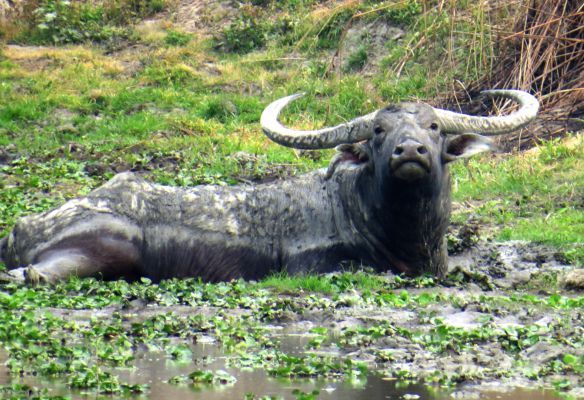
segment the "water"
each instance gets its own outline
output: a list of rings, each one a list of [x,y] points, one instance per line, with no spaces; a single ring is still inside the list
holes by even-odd
[[[425,399],[450,399],[551,400],[561,399],[551,391],[518,389],[494,391],[477,391],[470,388],[459,388],[452,390],[430,387],[420,384],[406,384],[393,380],[387,380],[373,374],[369,375],[365,380],[354,382],[313,379],[293,380],[274,378],[261,369],[249,370],[241,370],[227,367],[225,355],[217,344],[209,343],[200,343],[192,346],[193,357],[191,361],[181,362],[169,360],[166,352],[146,351],[138,351],[134,363],[134,368],[119,368],[111,370],[124,382],[135,384],[148,384],[151,388],[146,394],[135,398],[174,400],[200,399],[211,400],[243,399],[246,393],[252,393],[258,397],[267,395],[280,396],[287,400],[292,400],[298,398],[292,393],[295,389],[308,393],[317,389],[320,393],[317,398],[327,400],[365,400],[414,398]],[[172,385],[166,382],[173,376],[188,374],[196,369],[205,370],[223,370],[236,377],[237,381],[233,385],[215,386]],[[96,395],[69,390],[61,380],[49,380],[36,377],[28,377],[17,380],[19,382],[50,389],[50,395],[71,396],[75,399],[95,399]],[[283,350],[290,354],[298,354],[302,353],[309,338],[305,335],[291,335],[284,331],[280,335]],[[0,354],[0,384],[14,383],[2,361],[6,359],[6,354]],[[98,398],[113,398],[110,396],[98,396]]]

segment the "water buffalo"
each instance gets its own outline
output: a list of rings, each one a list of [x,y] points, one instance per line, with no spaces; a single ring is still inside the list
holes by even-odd
[[[538,109],[538,101],[528,93],[512,90],[492,90],[486,94],[512,99],[519,104],[518,110],[506,116],[490,117],[469,116],[435,108],[425,104],[407,103],[382,109],[337,126],[311,131],[297,131],[285,127],[277,120],[281,110],[298,95],[290,96],[273,102],[262,112],[261,125],[268,137],[282,145],[302,149],[317,149],[337,146],[338,151],[328,168],[290,179],[265,184],[224,187],[207,185],[190,188],[177,188],[153,184],[132,173],[121,173],[85,197],[73,200],[47,213],[21,218],[9,235],[0,241],[1,257],[9,269],[5,276],[12,280],[23,282],[54,282],[70,276],[116,278],[148,277],[155,281],[172,277],[199,277],[206,281],[228,280],[235,278],[256,279],[278,271],[291,273],[332,271],[346,260],[373,266],[378,271],[392,270],[398,273],[443,275],[447,268],[445,236],[450,214],[450,184],[447,163],[490,149],[491,141],[483,135],[501,134],[521,128],[534,118]]]

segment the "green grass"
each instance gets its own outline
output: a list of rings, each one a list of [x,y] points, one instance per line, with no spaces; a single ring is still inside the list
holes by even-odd
[[[514,240],[518,239],[547,244],[562,250],[567,261],[576,263],[578,265],[584,265],[584,211],[572,208],[563,208],[544,216],[537,216],[533,218],[525,219],[520,219],[513,221],[512,226],[503,228],[498,236],[502,240]]]
[[[398,277],[388,278],[360,270],[355,266],[357,270],[353,272],[345,272],[329,275],[316,275],[312,274],[290,275],[283,273],[276,274],[263,279],[259,282],[259,286],[271,289],[277,292],[288,293],[294,293],[298,291],[302,291],[336,295],[343,293],[352,293],[361,292],[368,293],[386,289],[392,289],[404,287],[431,287],[436,284],[435,280],[428,276],[423,276],[410,279]]]
[[[334,293],[338,289],[327,279],[317,275],[293,276],[289,276],[285,273],[280,275],[275,275],[262,280],[261,285],[265,287],[273,288],[281,292],[292,292],[300,290],[323,293]]]
[[[462,211],[453,217],[455,221],[461,222],[471,215],[477,215],[485,222],[497,228],[497,237],[502,240],[525,240],[548,244],[563,252],[567,260],[578,265],[584,264],[584,213],[582,209],[582,193],[584,193],[584,139],[582,135],[569,137],[566,143],[556,140],[542,144],[536,151],[526,155],[487,157],[474,158],[466,163],[458,163],[453,166],[454,200],[460,202],[471,202],[473,207]]]

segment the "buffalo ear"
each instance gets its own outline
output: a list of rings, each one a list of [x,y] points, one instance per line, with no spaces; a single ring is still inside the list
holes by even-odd
[[[330,162],[325,178],[328,179],[332,176],[338,166],[347,163],[353,165],[359,165],[368,162],[370,157],[366,147],[360,144],[342,144],[336,147],[337,152]]]
[[[445,140],[443,155],[442,156],[445,163],[453,161],[460,158],[467,158],[479,153],[495,149],[493,142],[488,138],[480,135],[469,133],[447,136]]]

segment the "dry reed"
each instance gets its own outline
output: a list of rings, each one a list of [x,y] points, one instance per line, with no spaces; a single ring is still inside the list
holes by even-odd
[[[514,88],[528,91],[539,98],[541,105],[538,119],[521,132],[501,138],[501,145],[505,150],[529,148],[544,139],[560,136],[570,131],[584,130],[584,3],[580,0],[524,0],[521,4],[521,11],[517,12],[513,31],[509,32],[502,27],[495,27],[498,36],[496,45],[499,49],[499,54],[489,75],[470,85],[468,91],[456,90],[455,103],[466,103],[466,108],[471,108],[466,98],[470,92],[486,88]],[[500,111],[505,111],[510,105],[501,102]]]

